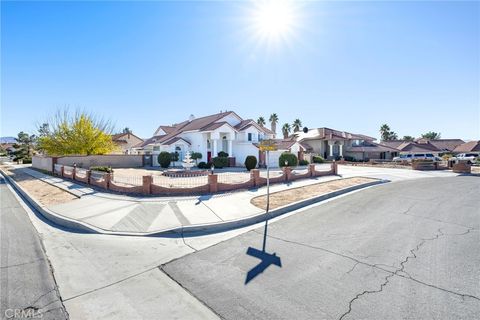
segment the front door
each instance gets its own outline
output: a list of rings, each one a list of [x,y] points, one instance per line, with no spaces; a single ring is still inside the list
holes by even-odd
[[[211,160],[212,155],[211,151],[208,151],[207,154],[207,162],[210,162]]]

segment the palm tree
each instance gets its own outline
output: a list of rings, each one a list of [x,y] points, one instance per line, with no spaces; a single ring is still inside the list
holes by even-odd
[[[257,119],[257,123],[262,127],[264,127],[266,123],[266,122],[263,116],[261,116]]]
[[[430,140],[434,140],[442,138],[441,137],[441,133],[437,132],[430,131],[422,135],[422,139],[423,138]]]
[[[301,126],[302,128],[302,123],[300,119],[295,119],[293,123],[292,122],[292,126],[293,132],[297,132],[300,131]]]
[[[387,124],[383,124],[380,128],[381,140],[384,141],[390,140],[390,128]]]
[[[276,126],[278,122],[279,119],[277,114],[275,113],[274,113],[270,115],[269,121],[271,125],[271,129],[275,134],[276,132]]]
[[[290,125],[287,123],[286,123],[282,126],[282,130],[284,138],[285,139],[287,139],[290,133],[291,129]]]

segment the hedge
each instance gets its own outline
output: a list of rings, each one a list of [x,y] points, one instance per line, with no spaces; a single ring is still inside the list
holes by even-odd
[[[215,168],[223,168],[228,166],[228,158],[226,157],[216,157],[212,159],[212,162]]]
[[[313,156],[312,162],[315,163],[323,163],[325,161],[323,157],[319,156]]]
[[[158,161],[161,167],[163,168],[167,168],[169,167],[172,160],[172,154],[168,152],[164,151],[162,151],[158,156]]]
[[[280,167],[291,166],[297,166],[298,162],[298,160],[297,156],[292,153],[286,152],[285,152],[281,154],[279,158],[279,165]],[[285,165],[285,162],[287,162],[287,165]]]
[[[245,162],[244,164],[248,171],[249,171],[255,168],[257,164],[257,158],[255,156],[251,155],[250,155],[246,157]]]

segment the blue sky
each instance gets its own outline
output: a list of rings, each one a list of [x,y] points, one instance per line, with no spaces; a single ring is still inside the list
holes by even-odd
[[[269,44],[259,39],[251,18],[255,5],[251,2],[171,2],[2,2],[1,7],[1,113],[1,135],[14,135],[21,130],[34,132],[35,125],[62,107],[81,108],[111,119],[118,129],[128,126],[141,137],[149,137],[159,125],[183,121],[191,114],[200,116],[232,109],[245,118],[267,117],[274,111],[280,116],[280,125],[299,117],[308,127],[329,127],[378,137],[379,126],[385,122],[400,135],[418,135],[430,130],[441,132],[444,138],[480,139],[480,49],[480,2],[303,2],[295,4],[296,22],[291,34],[284,39]]]

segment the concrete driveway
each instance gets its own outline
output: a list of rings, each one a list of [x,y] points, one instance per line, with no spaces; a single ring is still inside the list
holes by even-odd
[[[480,178],[471,176],[407,180],[371,188],[303,211],[269,225],[266,240],[266,252],[262,251],[264,229],[260,228],[164,265],[163,270],[221,317],[228,319],[480,319],[480,267],[479,204]]]

